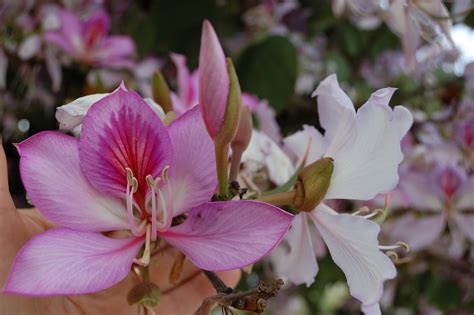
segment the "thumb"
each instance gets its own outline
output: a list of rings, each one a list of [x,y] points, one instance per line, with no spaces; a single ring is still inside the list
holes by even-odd
[[[10,194],[8,182],[8,175],[7,162],[5,152],[2,144],[0,148],[0,212],[10,210],[15,208],[13,201]],[[3,142],[0,137],[0,142]]]

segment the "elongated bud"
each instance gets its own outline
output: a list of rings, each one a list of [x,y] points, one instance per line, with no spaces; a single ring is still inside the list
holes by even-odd
[[[236,133],[234,138],[231,143],[231,147],[234,151],[234,149],[239,149],[243,151],[247,148],[250,142],[252,135],[253,128],[252,115],[248,106],[244,106],[242,109],[239,125]]]
[[[134,305],[136,304],[151,308],[155,308],[159,303],[161,294],[160,290],[158,286],[150,282],[144,282],[137,285],[131,289],[127,296],[127,301],[129,305]]]
[[[224,52],[220,44],[216,33],[210,22],[206,20],[203,24],[199,60],[199,102],[206,127],[211,137],[215,138],[219,132],[223,124],[226,110],[229,93],[229,85],[230,81]]]
[[[230,82],[229,85],[229,91],[223,123],[217,135],[214,139],[215,143],[222,145],[229,144],[234,139],[239,128],[239,124],[241,120],[242,109],[241,98],[241,91],[239,81],[232,62],[230,58],[227,58],[227,68],[229,75]]]
[[[296,195],[294,200],[294,204],[298,210],[308,212],[314,210],[317,205],[323,200],[328,190],[330,183],[334,167],[334,162],[332,158],[327,157],[319,160],[305,167],[300,174],[296,186]]]
[[[169,88],[160,70],[158,70],[153,74],[152,79],[152,90],[153,100],[161,106],[166,113],[173,110],[171,97]]]
[[[252,115],[248,106],[244,106],[242,110],[240,121],[237,132],[234,138],[231,143],[232,155],[230,175],[230,180],[233,181],[236,179],[240,168],[240,163],[244,152],[247,148],[250,142],[252,135],[253,128]]]

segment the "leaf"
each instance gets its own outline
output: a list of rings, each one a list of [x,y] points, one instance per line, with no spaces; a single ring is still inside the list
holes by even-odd
[[[280,36],[270,36],[263,40],[247,47],[237,60],[236,65],[238,75],[243,91],[249,92],[269,101],[269,102],[275,109],[280,110],[284,108],[290,100],[293,95],[297,73],[297,55],[295,47],[291,44],[287,38]]]

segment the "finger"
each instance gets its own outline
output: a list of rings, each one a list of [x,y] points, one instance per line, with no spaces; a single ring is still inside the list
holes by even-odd
[[[177,285],[170,284],[168,280],[172,265],[176,256],[176,249],[168,248],[161,253],[155,256],[151,266],[151,276],[153,281],[161,288],[162,294],[161,301],[157,310],[157,314],[193,314],[205,298],[216,294],[215,289],[199,268],[196,268],[191,262],[186,261],[180,278]],[[233,287],[238,283],[241,274],[239,269],[227,272],[222,272],[218,273],[221,278],[228,286]]]
[[[10,194],[8,183],[8,173],[7,162],[5,152],[2,143],[0,150],[0,211],[5,211],[14,209],[14,204]],[[0,137],[0,143],[2,140]]]

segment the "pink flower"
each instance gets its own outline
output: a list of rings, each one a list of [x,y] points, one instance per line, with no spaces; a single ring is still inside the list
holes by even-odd
[[[312,96],[318,96],[318,109],[321,126],[325,129],[324,136],[313,126],[305,126],[303,131],[298,132],[284,140],[286,146],[298,156],[300,164],[307,151],[308,153],[307,163],[311,163],[324,157],[331,157],[334,161],[334,169],[328,190],[322,203],[312,211],[297,215],[286,238],[290,251],[279,246],[273,255],[276,272],[297,284],[305,283],[309,286],[313,282],[318,270],[315,247],[320,237],[324,240],[334,261],[343,271],[347,279],[351,295],[362,302],[362,310],[367,314],[380,314],[378,303],[382,295],[384,281],[395,277],[396,270],[392,262],[381,250],[387,248],[379,245],[377,238],[380,231],[379,225],[369,220],[372,214],[365,217],[354,214],[341,214],[326,205],[329,200],[342,199],[369,200],[379,193],[388,192],[394,188],[398,181],[398,166],[403,158],[400,146],[401,140],[412,124],[412,117],[408,110],[401,106],[392,109],[387,105],[395,89],[387,88],[374,92],[366,103],[356,112],[350,99],[340,88],[335,75],[331,75],[320,84]]]
[[[423,170],[412,170],[408,172],[404,172],[400,186],[407,200],[407,208],[418,210],[423,215],[416,215],[412,210],[394,222],[394,227],[390,234],[392,238],[407,242],[415,250],[423,249],[437,241],[448,224],[452,234],[459,233],[472,242],[474,241],[474,233],[472,227],[474,223],[474,214],[468,211],[474,208],[474,199],[471,194],[474,189],[474,177],[467,175],[465,170],[456,165],[445,162],[441,162]]]
[[[196,266],[208,270],[225,270],[238,268],[254,263],[276,246],[288,229],[292,216],[274,206],[253,201],[208,202],[215,192],[217,183],[212,141],[206,131],[198,107],[193,108],[165,127],[157,115],[141,97],[121,87],[94,103],[83,119],[80,139],[55,132],[42,132],[19,144],[21,175],[29,196],[44,216],[60,226],[34,237],[19,252],[4,288],[5,292],[33,295],[80,294],[98,291],[110,287],[123,279],[129,272],[133,263],[148,265],[150,258],[150,243],[160,238],[184,253]],[[183,224],[172,224],[173,218],[186,212],[187,216]],[[115,231],[121,231],[122,238],[112,238]],[[136,257],[144,244],[143,258]]]
[[[84,63],[96,66],[117,67],[130,67],[133,65],[132,58],[135,50],[135,46],[132,40],[127,36],[114,35],[110,36],[107,35],[110,29],[110,17],[105,11],[99,10],[89,16],[85,21],[81,21],[74,13],[65,9],[61,9],[58,13],[60,24],[59,30],[53,31],[49,31],[44,34],[44,39],[60,47],[72,57]]]

